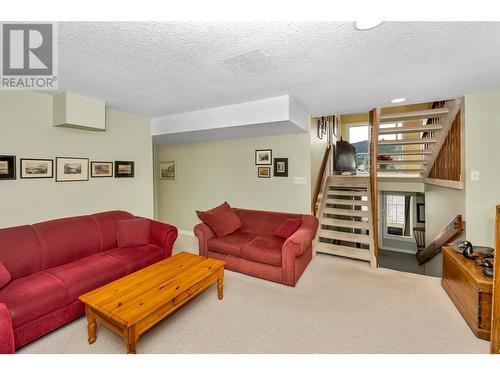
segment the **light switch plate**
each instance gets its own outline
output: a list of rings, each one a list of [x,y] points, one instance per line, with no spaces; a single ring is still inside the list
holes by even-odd
[[[480,175],[479,170],[471,170],[471,172],[470,177],[471,181],[479,181],[480,177]]]
[[[294,177],[294,184],[306,184],[306,177]]]

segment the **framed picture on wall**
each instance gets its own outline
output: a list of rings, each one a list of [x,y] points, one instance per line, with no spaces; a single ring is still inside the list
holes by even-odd
[[[135,173],[135,163],[132,161],[115,161],[115,178],[129,178],[134,177]]]
[[[49,178],[53,178],[53,159],[34,159],[20,158],[20,177],[24,179]]]
[[[93,178],[108,177],[113,177],[113,162],[92,161],[91,164],[91,177]]]
[[[0,180],[15,180],[16,178],[16,156],[0,155]]]
[[[420,223],[425,223],[425,204],[423,203],[417,203],[417,222]]]
[[[263,149],[261,150],[256,150],[255,153],[255,164],[258,165],[271,165],[272,163],[272,150],[270,149]]]
[[[261,178],[270,178],[271,174],[271,168],[269,167],[258,167],[258,177]]]
[[[175,161],[160,161],[159,166],[160,164],[160,179],[169,180],[175,180],[176,176],[176,166]]]
[[[59,157],[56,157],[56,182],[65,182],[88,181],[89,179],[89,158]]]
[[[288,177],[288,158],[275,158],[274,161],[274,176],[277,177]]]

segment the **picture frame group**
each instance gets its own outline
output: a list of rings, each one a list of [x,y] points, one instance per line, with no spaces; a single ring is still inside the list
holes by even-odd
[[[55,178],[56,182],[65,182],[88,181],[89,177],[94,178],[113,177],[120,178],[135,177],[135,161],[91,161],[87,158],[71,157],[56,157],[55,159],[33,158],[21,158],[19,164],[19,177],[22,179],[46,179]],[[0,180],[16,180],[16,156],[10,155],[0,155]]]
[[[255,151],[255,163],[258,167],[257,170],[257,174],[258,178],[271,178],[271,164],[273,167],[273,173],[274,177],[288,177],[288,158],[272,158],[272,149],[259,149]]]

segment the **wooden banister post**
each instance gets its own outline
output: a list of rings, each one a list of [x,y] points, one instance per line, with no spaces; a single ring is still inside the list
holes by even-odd
[[[372,229],[371,233],[373,241],[373,252],[376,262],[375,266],[378,267],[378,196],[377,173],[378,140],[378,133],[380,117],[380,108],[372,109],[369,113],[370,156],[370,189],[371,199],[372,221]]]

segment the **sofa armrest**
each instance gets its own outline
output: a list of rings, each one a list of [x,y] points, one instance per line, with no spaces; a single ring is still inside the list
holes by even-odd
[[[302,226],[290,237],[284,242],[282,249],[283,284],[291,286],[294,286],[309,262],[312,256],[312,243],[316,235],[319,223],[317,218],[311,215],[304,215],[302,218]],[[296,259],[300,257],[300,261]],[[306,254],[308,252],[311,254]]]
[[[198,239],[199,247],[199,255],[203,256],[207,256],[208,250],[208,240],[216,236],[209,226],[203,223],[200,223],[195,226],[193,231],[195,235]]]
[[[150,242],[160,247],[165,250],[165,256],[167,257],[171,256],[172,252],[173,245],[178,236],[178,232],[177,228],[171,225],[150,219]]]
[[[11,354],[15,353],[15,349],[14,336],[11,317],[9,311],[7,307],[4,303],[0,303],[0,354]]]
[[[304,215],[302,218],[302,224],[300,228],[291,236],[284,242],[283,249],[290,246],[295,251],[289,252],[295,256],[298,256],[304,253],[310,246],[316,235],[318,229],[319,223],[318,219],[314,216],[310,215]]]

